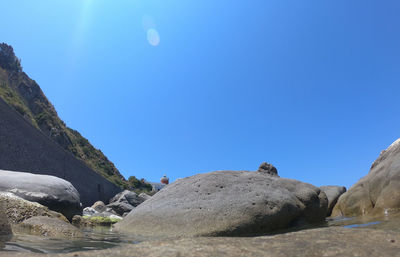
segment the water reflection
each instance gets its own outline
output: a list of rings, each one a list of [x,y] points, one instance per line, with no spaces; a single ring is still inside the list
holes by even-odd
[[[75,240],[71,239],[50,238],[46,237],[22,234],[15,235],[6,242],[0,243],[0,249],[3,251],[31,252],[36,253],[65,253],[78,251],[106,249],[129,243],[139,243],[134,240],[113,232],[108,228],[97,228],[84,231],[84,238],[80,238]]]
[[[8,238],[0,237],[0,251],[14,251],[23,252],[46,253],[64,253],[89,250],[98,250],[110,248],[127,244],[138,243],[141,241],[153,240],[156,238],[135,238],[113,232],[109,227],[95,227],[97,228],[83,230],[85,236],[76,240],[51,238],[24,234],[18,234]],[[377,217],[366,216],[362,217],[346,218],[329,218],[323,223],[312,226],[299,226],[289,229],[266,234],[269,235],[291,232],[307,229],[318,228],[330,226],[337,226],[355,229],[363,229],[367,228],[372,229],[388,230],[400,232],[400,213]]]
[[[385,216],[368,216],[349,218],[345,218],[327,219],[327,226],[341,226],[349,228],[365,228],[385,230],[395,231],[400,232],[400,213],[393,213],[395,214],[386,213]]]

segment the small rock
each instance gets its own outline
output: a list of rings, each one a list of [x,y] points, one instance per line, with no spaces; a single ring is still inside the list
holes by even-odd
[[[118,215],[117,214],[112,208],[108,207],[107,206],[106,211],[114,214],[114,215]]]
[[[91,207],[87,207],[83,209],[83,216],[91,216],[98,213],[99,212],[95,210],[95,209]]]
[[[79,228],[82,227],[94,227],[95,225],[88,219],[90,218],[83,218],[83,217],[79,215],[75,215],[72,220],[71,223],[73,225]]]
[[[95,202],[92,206],[92,208],[98,212],[101,212],[99,213],[106,211],[107,208],[105,204],[101,201],[99,201]]]
[[[109,207],[113,209],[117,214],[121,216],[125,213],[129,213],[134,207],[131,205],[127,203],[121,202],[114,202],[112,203],[107,205],[107,207]]]
[[[113,197],[110,201],[110,203],[116,203],[114,202],[124,203],[128,204],[134,207],[135,207],[144,202],[145,200],[145,199],[139,196],[134,192],[128,190],[124,190],[124,191],[120,193]]]
[[[76,237],[81,237],[83,236],[82,232],[72,225],[68,223],[55,218],[46,217],[42,216],[33,217],[26,220],[19,225],[16,229],[26,232],[26,230],[29,234],[50,237],[69,237],[67,238]]]
[[[276,175],[277,177],[278,173],[277,170],[273,165],[266,162],[265,162],[261,164],[258,170],[258,172],[266,173],[272,175]]]
[[[145,193],[141,193],[140,195],[139,193],[139,197],[144,198],[142,199],[147,200],[151,198],[151,196]]]
[[[110,215],[109,217],[110,219],[119,220],[123,220],[123,218],[117,215]]]

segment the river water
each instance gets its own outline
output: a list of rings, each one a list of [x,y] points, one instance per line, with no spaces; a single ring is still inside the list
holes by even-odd
[[[109,227],[96,227],[98,228],[84,230],[84,238],[80,238],[75,240],[50,238],[38,236],[18,234],[2,242],[0,241],[0,252],[4,251],[33,252],[38,253],[63,253],[79,251],[106,249],[125,244],[130,244],[139,243],[137,240],[114,232]],[[381,217],[380,218],[368,217],[351,218],[327,219],[325,223],[313,227],[339,226],[349,228],[354,228],[361,229],[365,228],[396,231],[400,233],[400,212],[399,214]],[[307,229],[314,228],[312,227],[307,227]],[[299,229],[293,229],[294,231]]]

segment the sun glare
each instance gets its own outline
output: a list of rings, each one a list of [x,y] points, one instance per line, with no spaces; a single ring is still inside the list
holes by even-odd
[[[160,42],[160,37],[158,32],[156,28],[156,24],[153,18],[154,17],[152,17],[148,15],[144,15],[142,18],[142,22],[143,28],[146,32],[147,34],[147,39],[150,45],[154,46],[158,46]]]

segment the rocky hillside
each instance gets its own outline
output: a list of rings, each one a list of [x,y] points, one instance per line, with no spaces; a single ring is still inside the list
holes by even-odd
[[[100,150],[93,147],[87,139],[82,136],[79,132],[68,127],[58,116],[54,107],[46,97],[37,83],[31,79],[22,71],[21,62],[15,55],[12,47],[3,43],[0,46],[0,97],[4,100],[34,126],[66,150],[70,152],[77,158],[85,162],[92,169],[106,178],[113,183],[121,187],[129,187],[127,182],[114,165]]]

